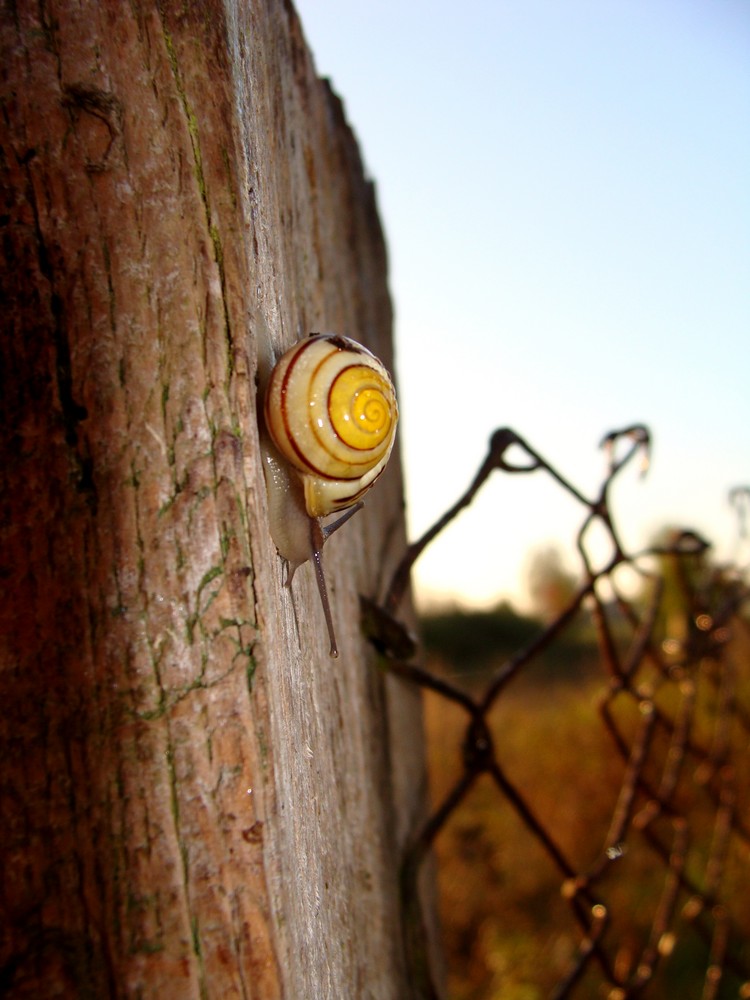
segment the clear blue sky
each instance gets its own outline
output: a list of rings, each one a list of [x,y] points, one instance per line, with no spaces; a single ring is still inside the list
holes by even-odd
[[[480,0],[472,2],[297,0],[298,11],[320,75],[328,76],[343,101],[376,188],[389,248],[410,534],[417,535],[458,496],[482,459],[492,428],[509,424],[586,490],[597,485],[604,461],[596,445],[605,431],[637,421],[649,424],[656,438],[652,469],[645,481],[627,473],[615,506],[623,536],[633,547],[643,544],[666,522],[692,526],[716,541],[718,557],[730,555],[735,523],[726,495],[731,486],[750,483],[750,1],[746,0]],[[522,585],[529,552],[550,542],[570,551],[581,510],[536,476],[523,479],[496,474],[484,496],[418,566],[417,583],[423,597],[489,603],[506,596],[523,603]]]

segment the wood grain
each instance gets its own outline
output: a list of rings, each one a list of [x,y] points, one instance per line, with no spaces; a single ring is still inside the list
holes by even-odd
[[[312,330],[333,329],[357,338],[393,364],[385,246],[375,200],[341,104],[315,70],[294,10],[281,0],[195,4],[59,3],[6,5],[1,16],[3,304],[0,568],[3,580],[0,704],[3,876],[0,891],[0,992],[9,997],[403,998],[427,994],[410,972],[398,887],[399,860],[423,807],[424,775],[419,697],[380,672],[359,631],[358,594],[377,598],[405,543],[398,453],[361,514],[328,543],[325,554],[341,656],[332,662],[311,569],[301,568],[289,593],[268,529],[258,442],[256,380],[259,350],[279,349]]]

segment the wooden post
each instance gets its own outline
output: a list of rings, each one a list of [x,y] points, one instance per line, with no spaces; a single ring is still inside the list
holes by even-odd
[[[289,594],[282,586],[282,567],[268,532],[256,413],[257,336],[265,328],[278,348],[315,329],[355,336],[392,364],[385,250],[374,199],[340,103],[315,73],[296,15],[284,0],[209,0],[203,3],[21,2],[3,8],[0,36],[2,295],[0,557],[3,587],[0,663],[1,745],[0,991],[6,997],[313,998],[405,998],[430,994],[413,973],[397,884],[402,851],[419,818],[424,791],[420,708],[413,691],[381,675],[359,631],[358,594],[377,597],[405,542],[398,452],[363,512],[326,545],[326,566],[342,656],[332,662],[311,569],[302,567]]]

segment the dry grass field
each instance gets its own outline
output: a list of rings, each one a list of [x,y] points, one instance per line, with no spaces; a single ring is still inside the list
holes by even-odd
[[[746,981],[750,976],[750,767],[748,762],[750,705],[750,642],[746,623],[735,621],[733,638],[716,657],[704,657],[669,676],[645,665],[638,680],[656,716],[673,721],[675,729],[654,725],[633,792],[627,835],[592,887],[593,896],[606,907],[607,919],[601,942],[617,986],[590,960],[575,985],[560,993],[559,986],[576,960],[583,935],[566,897],[569,881],[489,775],[481,775],[435,837],[443,932],[447,954],[450,1000],[535,1000],[557,995],[586,1000],[639,996],[693,1000],[750,996]],[[578,642],[576,660],[570,649],[552,650],[504,689],[487,717],[499,767],[577,873],[592,872],[606,849],[614,812],[627,790],[628,759],[621,754],[600,710],[605,702],[626,747],[637,747],[646,704],[625,693],[607,701],[608,679],[598,664],[596,645]],[[463,774],[462,746],[468,721],[464,709],[433,691],[424,690],[432,801],[436,809]],[[493,667],[489,662],[467,679],[446,661],[431,660],[430,669],[479,691]],[[664,781],[673,781],[668,808],[655,818],[653,788],[664,790]],[[674,732],[687,717],[690,736],[680,751]],[[728,929],[723,954],[714,954],[722,927]],[[677,877],[671,914],[664,913]],[[645,977],[640,993],[635,988],[640,969]],[[732,798],[729,809],[721,807],[720,796]],[[725,851],[716,841],[725,836]]]

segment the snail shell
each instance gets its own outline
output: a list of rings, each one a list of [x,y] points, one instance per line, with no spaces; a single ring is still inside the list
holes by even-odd
[[[266,424],[277,449],[298,472],[303,486],[306,510],[311,517],[321,517],[353,506],[375,482],[385,467],[392,449],[398,417],[398,410],[394,388],[388,373],[380,361],[364,347],[346,337],[318,333],[294,346],[282,356],[271,374],[265,401]]]
[[[385,366],[370,352],[352,339],[332,334],[314,334],[287,350],[274,367],[265,388],[264,419],[271,440],[264,443],[264,468],[268,495],[271,533],[279,553],[288,563],[287,582],[288,586],[297,567],[310,558],[313,562],[331,643],[331,655],[338,656],[330,608],[322,566],[321,551],[325,540],[363,505],[361,499],[382,473],[392,450],[399,413],[394,388]],[[323,524],[322,519],[337,512],[340,516],[332,523]]]

